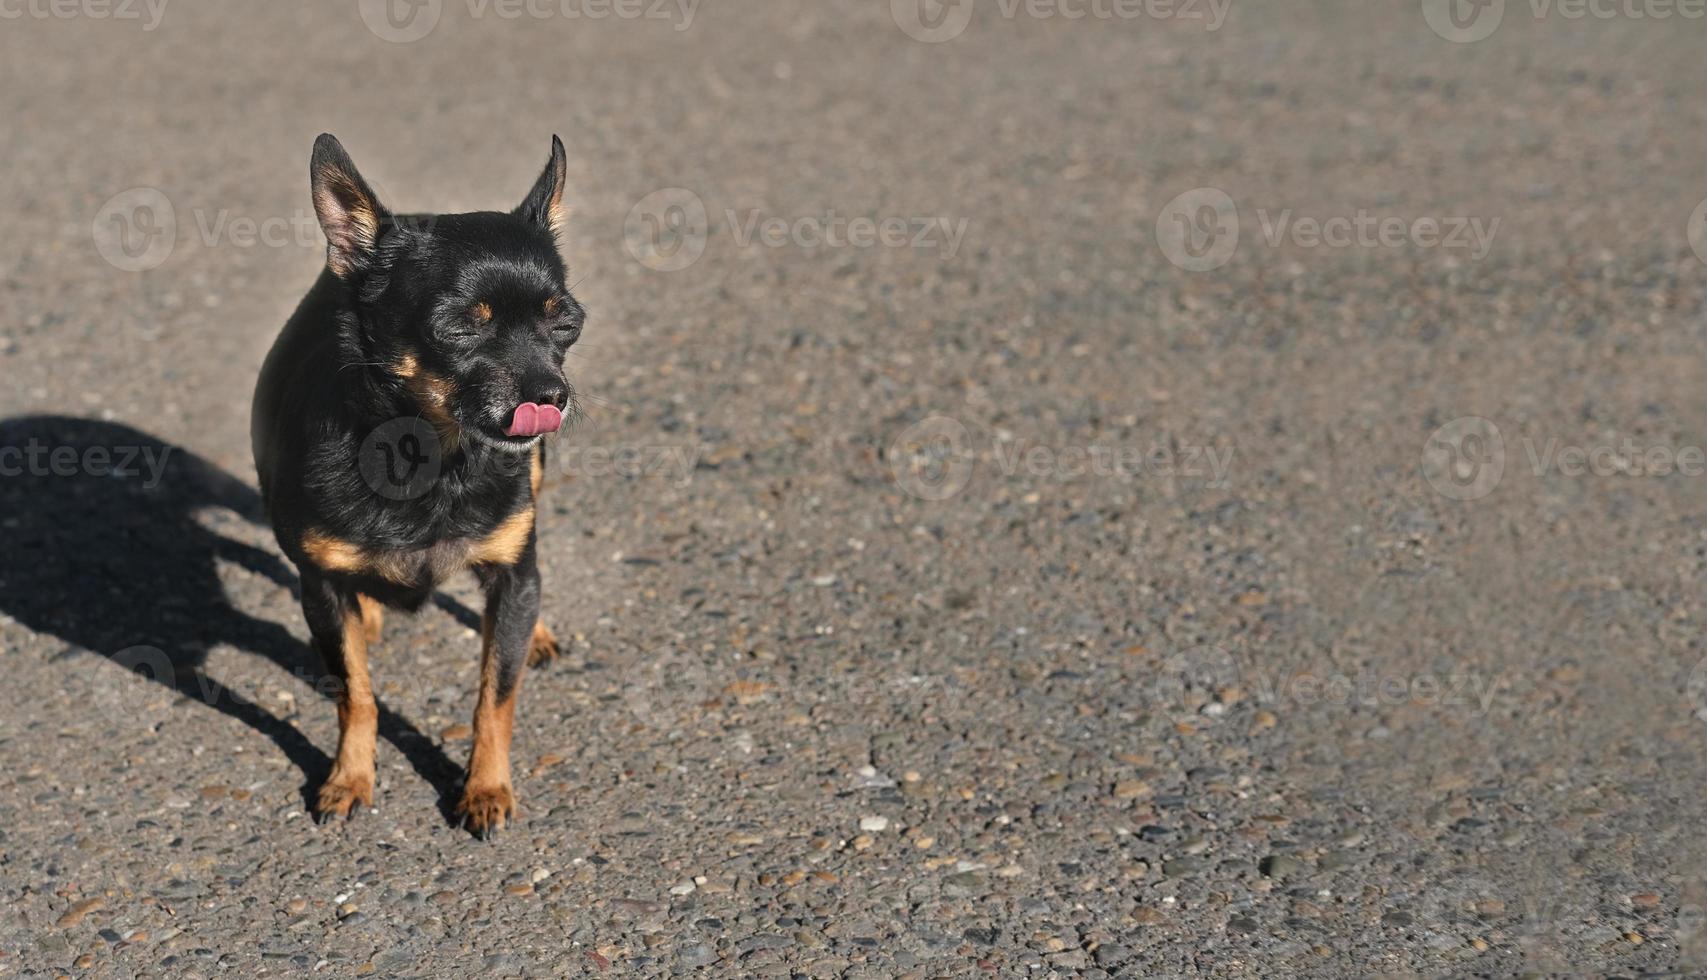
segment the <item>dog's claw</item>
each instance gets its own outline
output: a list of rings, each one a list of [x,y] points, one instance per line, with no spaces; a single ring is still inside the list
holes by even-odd
[[[529,640],[528,667],[537,668],[557,658],[560,653],[560,644],[554,633],[542,622],[537,622]]]
[[[323,825],[336,816],[350,817],[362,806],[372,807],[373,801],[373,778],[367,775],[353,776],[334,772],[318,792],[316,811],[319,822]]]
[[[507,784],[479,789],[466,789],[456,811],[462,818],[464,825],[481,841],[490,841],[498,830],[503,828],[507,819],[514,816],[516,808],[513,792]]]

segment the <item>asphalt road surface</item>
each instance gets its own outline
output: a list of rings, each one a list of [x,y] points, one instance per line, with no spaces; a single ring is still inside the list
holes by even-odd
[[[9,0],[0,4],[0,664],[0,976],[1103,976],[1644,973],[1707,972],[1706,609],[1707,20],[1690,0],[1322,3],[830,0],[448,0],[419,3]],[[526,678],[514,745],[521,819],[485,844],[446,819],[466,753],[478,666],[472,581],[413,619],[394,615],[372,661],[383,712],[375,807],[321,826],[305,810],[337,740],[293,591],[296,579],[259,517],[247,437],[249,395],[264,351],[324,261],[306,185],[309,148],[320,131],[335,132],[387,203],[406,210],[507,209],[521,200],[558,132],[569,148],[567,257],[590,320],[570,365],[587,417],[555,442],[541,527],[546,619],[567,641],[563,658]]]

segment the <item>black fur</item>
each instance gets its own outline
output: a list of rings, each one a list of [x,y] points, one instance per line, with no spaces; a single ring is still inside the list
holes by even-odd
[[[361,594],[410,612],[423,605],[447,576],[472,567],[485,587],[498,664],[499,700],[512,696],[537,615],[540,588],[532,529],[511,561],[477,561],[478,544],[534,506],[530,474],[543,437],[520,439],[503,434],[515,407],[523,401],[557,405],[572,418],[575,398],[562,369],[566,352],[579,336],[585,313],[568,291],[556,240],[566,168],[563,144],[554,137],[551,160],[521,205],[511,212],[393,216],[378,200],[335,138],[321,135],[310,166],[315,207],[328,240],[328,265],[284,328],[265,361],[252,404],[252,442],[262,495],[279,542],[302,574],[304,610],[324,661],[342,676],[341,625]],[[430,477],[400,490],[391,480],[400,458]],[[328,560],[328,555],[361,556],[349,561]]]

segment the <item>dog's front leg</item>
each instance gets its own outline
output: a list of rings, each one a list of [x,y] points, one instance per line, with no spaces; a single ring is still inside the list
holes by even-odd
[[[457,810],[474,833],[487,838],[516,812],[509,757],[517,695],[539,613],[540,582],[531,538],[519,560],[512,566],[488,566],[477,569],[485,587],[486,607],[482,624],[482,662],[479,694],[473,722],[474,740],[464,791]]]
[[[344,593],[309,567],[301,568],[302,605],[315,647],[327,671],[336,679],[335,699],[339,723],[339,745],[333,769],[319,791],[316,812],[321,819],[349,815],[356,806],[372,806],[375,777],[375,740],[378,713],[368,671],[367,648],[369,632],[356,596]]]

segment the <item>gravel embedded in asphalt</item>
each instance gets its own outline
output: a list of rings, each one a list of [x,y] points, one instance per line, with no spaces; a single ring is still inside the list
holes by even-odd
[[[1707,972],[1707,653],[1702,643],[1707,216],[1699,18],[1594,17],[1514,2],[1485,39],[1452,41],[1432,2],[1231,5],[1215,28],[1181,14],[1071,19],[1025,3],[955,5],[939,42],[898,3],[657,4],[658,16],[589,16],[591,5],[442,5],[430,32],[362,17],[381,6],[244,3],[134,6],[138,19],[35,6],[0,25],[4,102],[0,450],[0,530],[0,976],[971,976],[1322,976]],[[562,242],[590,320],[569,363],[587,418],[556,442],[541,525],[546,618],[566,645],[561,660],[525,678],[513,757],[522,819],[486,844],[449,823],[479,671],[475,588],[460,580],[418,617],[392,616],[372,663],[383,707],[376,806],[322,826],[305,809],[337,743],[334,709],[316,690],[292,573],[257,516],[246,407],[260,358],[323,261],[305,176],[314,136],[335,132],[385,200],[408,210],[512,207],[557,132],[569,147],[571,217]]]

